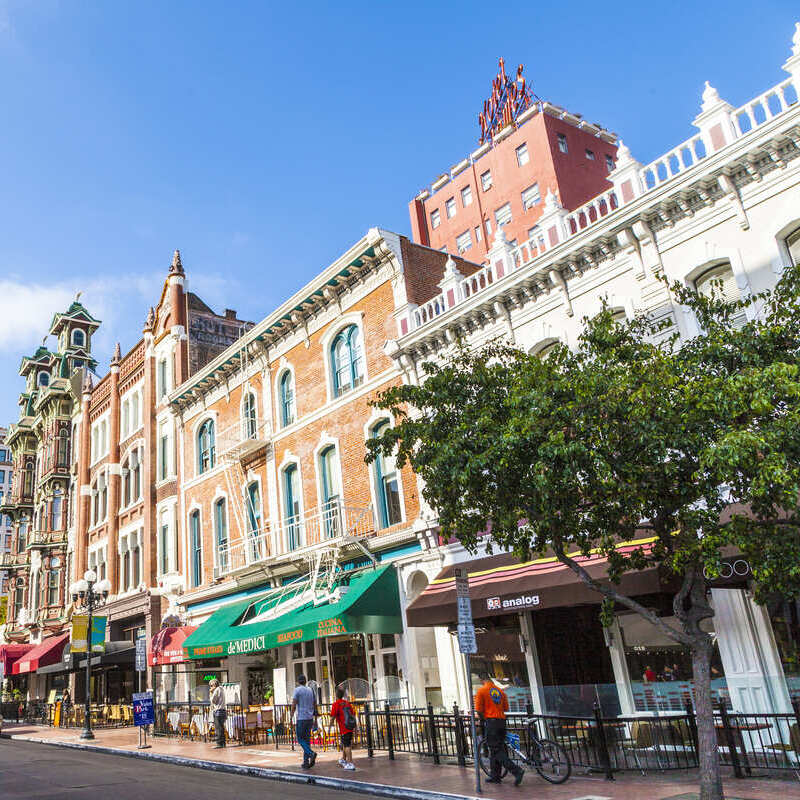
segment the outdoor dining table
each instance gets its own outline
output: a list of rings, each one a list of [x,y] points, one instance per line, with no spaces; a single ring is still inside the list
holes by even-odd
[[[189,720],[189,713],[186,711],[175,711],[173,712],[168,712],[166,716],[168,722],[173,731],[179,731],[181,723],[187,724]]]

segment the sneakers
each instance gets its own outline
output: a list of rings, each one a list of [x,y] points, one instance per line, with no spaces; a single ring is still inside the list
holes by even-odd
[[[520,768],[518,772],[517,772],[515,776],[514,783],[515,786],[519,786],[522,782],[524,776],[524,772],[525,771]]]
[[[356,769],[353,763],[346,763],[342,767],[347,771],[353,771]]]
[[[342,758],[340,758],[338,761],[340,767],[344,768],[345,766],[346,768],[347,762]]]
[[[316,752],[312,752],[309,763],[309,767],[313,767],[315,764],[317,758],[317,754]]]

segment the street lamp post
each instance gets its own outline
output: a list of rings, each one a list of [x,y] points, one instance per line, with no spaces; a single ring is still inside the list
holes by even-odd
[[[72,599],[75,606],[82,606],[88,615],[87,624],[87,640],[86,649],[87,655],[86,678],[85,713],[85,726],[79,738],[92,741],[95,737],[91,729],[91,667],[92,645],[91,641],[93,612],[106,601],[110,588],[109,582],[105,579],[98,582],[96,573],[92,569],[85,571],[83,579],[78,581],[71,587]]]

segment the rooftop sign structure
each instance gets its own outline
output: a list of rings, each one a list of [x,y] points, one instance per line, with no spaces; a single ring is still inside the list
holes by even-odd
[[[478,119],[481,130],[479,143],[491,142],[496,134],[501,130],[514,123],[520,115],[535,102],[540,102],[526,83],[526,79],[522,76],[523,68],[522,63],[518,66],[515,79],[511,79],[506,75],[504,58],[500,57],[499,62],[499,71],[492,83],[491,96],[483,103],[483,111],[479,113]]]

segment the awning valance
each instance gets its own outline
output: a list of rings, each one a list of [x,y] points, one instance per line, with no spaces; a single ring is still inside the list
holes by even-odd
[[[454,567],[468,567],[470,592],[473,619],[523,611],[588,604],[600,604],[603,596],[586,586],[573,570],[557,560],[555,556],[521,562],[512,554],[503,554],[469,561],[446,567],[406,609],[408,626],[434,626],[454,624],[457,620],[457,615]],[[640,595],[659,592],[663,587],[656,567],[624,574],[620,588],[627,595]],[[599,554],[585,558],[577,555],[576,559],[593,578],[603,581],[606,575],[607,559]],[[654,542],[650,537],[620,544],[618,551],[623,554],[642,547],[647,548]]]
[[[344,571],[336,586],[340,591],[329,601],[318,604],[296,592],[280,595],[273,591],[258,598],[231,604],[218,610],[185,641],[184,650],[191,659],[218,658],[261,651],[296,642],[334,635],[352,633],[401,633],[402,628],[397,577],[392,564],[349,574]],[[279,610],[286,605],[285,614]]]
[[[0,676],[6,676],[12,674],[13,665],[34,647],[28,644],[6,644],[0,646]]]
[[[118,665],[129,666],[133,666],[135,659],[135,644],[129,640],[122,640],[118,641],[110,641],[105,643],[105,649],[103,653],[93,653],[91,661],[92,667]],[[78,669],[85,669],[87,665],[85,654],[81,654],[85,657],[78,664]]]
[[[148,664],[151,666],[175,664],[184,662],[186,658],[183,647],[185,640],[197,630],[197,626],[184,626],[180,627],[165,627],[152,637],[148,650]]]
[[[64,646],[69,640],[69,632],[46,639],[29,651],[13,665],[13,674],[22,674],[34,672],[41,667],[61,661]]]

